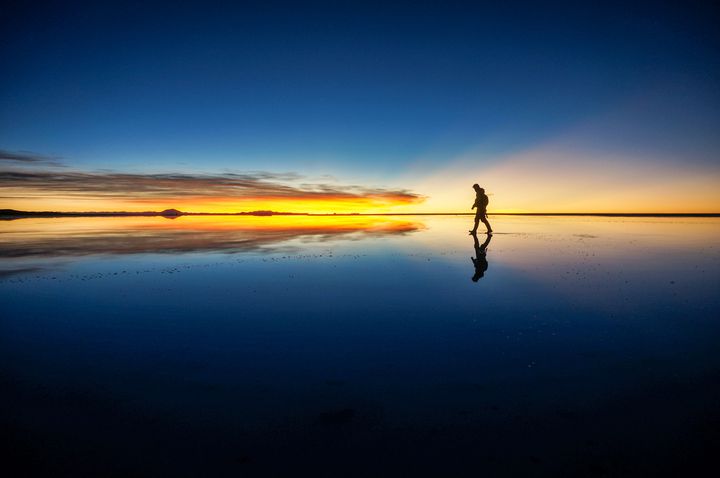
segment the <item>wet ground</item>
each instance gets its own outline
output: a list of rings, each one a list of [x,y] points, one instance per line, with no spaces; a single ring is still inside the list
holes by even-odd
[[[308,473],[318,476],[649,476],[697,473],[720,448],[720,218],[490,217],[497,235],[468,236],[469,217],[396,217],[233,217],[25,219],[0,223],[0,423],[9,441],[13,464],[53,476],[284,476]]]

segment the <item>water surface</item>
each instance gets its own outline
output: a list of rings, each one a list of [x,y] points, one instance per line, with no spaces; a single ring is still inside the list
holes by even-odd
[[[1,423],[11,439],[13,456],[32,470],[67,475],[283,476],[310,468],[318,476],[434,475],[439,476],[630,476],[684,472],[702,464],[719,443],[720,355],[720,218],[494,217],[495,236],[468,236],[469,217],[275,217],[87,218],[25,219],[0,223],[0,377],[3,386]]]

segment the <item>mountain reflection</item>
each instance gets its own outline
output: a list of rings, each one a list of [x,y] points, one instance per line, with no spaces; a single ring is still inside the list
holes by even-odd
[[[73,218],[31,219],[5,224],[0,234],[0,258],[9,259],[16,258],[83,256],[97,254],[115,255],[149,253],[161,254],[199,252],[270,252],[294,239],[319,242],[338,239],[351,240],[363,238],[409,234],[425,227],[421,222],[384,217],[352,216],[329,217],[305,216],[246,217],[184,217],[174,221],[167,221],[161,218]]]

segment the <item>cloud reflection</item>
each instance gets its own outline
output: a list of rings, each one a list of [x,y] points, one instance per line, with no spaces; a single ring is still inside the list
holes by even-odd
[[[171,254],[197,252],[269,252],[288,247],[288,242],[296,240],[323,242],[339,239],[347,240],[409,234],[425,227],[417,221],[382,217],[334,217],[293,216],[289,217],[184,217],[172,222],[159,218],[72,218],[34,219],[15,222],[8,225],[0,236],[0,258],[7,260],[5,274],[28,267],[22,260],[37,258],[62,258],[94,255],[159,254]]]

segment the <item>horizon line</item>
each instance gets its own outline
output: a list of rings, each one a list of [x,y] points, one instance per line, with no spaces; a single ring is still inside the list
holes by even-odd
[[[475,212],[405,212],[383,213],[324,213],[288,212],[265,210],[260,210],[237,212],[187,212],[174,209],[168,209],[161,211],[144,211],[138,212],[124,211],[22,211],[11,209],[0,209],[0,217],[21,218],[43,217],[47,218],[56,217],[108,217],[157,216],[170,217],[193,216],[234,216],[238,215],[262,217],[273,216],[424,216],[474,216]],[[488,216],[588,216],[611,217],[720,217],[720,212],[710,213],[687,212],[681,213],[657,212],[490,212]]]

